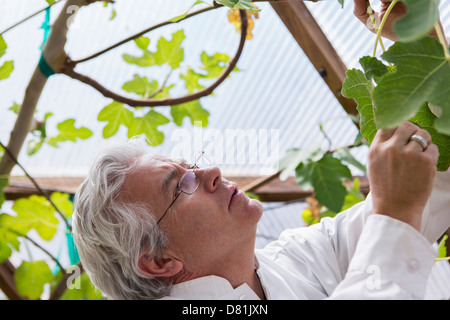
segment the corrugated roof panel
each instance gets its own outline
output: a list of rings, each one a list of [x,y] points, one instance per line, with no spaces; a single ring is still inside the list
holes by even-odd
[[[278,130],[279,148],[277,157],[282,157],[289,147],[306,147],[321,141],[326,148],[327,144],[318,126],[322,122],[335,147],[351,144],[357,131],[306,56],[268,3],[257,3],[261,10],[253,31],[254,38],[247,42],[238,65],[242,72],[235,73],[214,91],[214,96],[201,99],[202,105],[211,113],[208,128],[203,129],[203,134],[220,133],[224,139],[227,130]],[[104,125],[96,120],[98,112],[111,101],[85,85],[61,75],[55,75],[49,79],[39,102],[37,116],[41,117],[50,110],[54,113],[47,126],[50,135],[55,133],[57,123],[68,118],[77,118],[76,126],[87,126],[94,131],[94,136],[85,142],[61,144],[60,150],[45,145],[38,154],[31,157],[22,152],[19,159],[33,175],[84,175],[97,149],[115,139],[126,139],[126,130],[121,129],[114,138],[106,140],[100,135]],[[81,10],[70,33],[66,49],[74,59],[82,58],[136,32],[181,13],[189,6],[176,0],[133,1],[116,1],[117,16],[113,21],[109,20],[111,9],[98,4]],[[5,143],[16,117],[7,109],[15,101],[20,103],[27,83],[39,57],[39,48],[44,33],[40,27],[44,19],[43,13],[4,35],[9,46],[7,56],[15,58],[16,69],[10,79],[0,82],[2,97],[1,107],[5,115],[0,130],[0,137]],[[183,28],[187,37],[184,42],[186,66],[199,67],[199,55],[204,49],[210,54],[216,51],[234,55],[239,37],[227,19],[227,9],[222,8],[148,34],[151,39],[150,47],[154,48],[160,36],[170,37],[173,31]],[[306,3],[348,68],[359,67],[358,61],[361,56],[371,54],[375,37],[352,15],[353,4],[348,0],[342,10],[337,2],[324,1],[316,3]],[[122,53],[139,54],[138,50],[132,41],[94,60],[79,65],[77,69],[94,77],[111,89],[122,92],[121,85],[136,73],[160,79],[166,74],[157,68],[143,69],[123,63]],[[0,15],[0,30],[17,20],[41,8],[44,4],[34,1],[23,1],[3,0]],[[167,139],[162,145],[150,150],[171,155],[179,143],[176,135],[182,130],[193,139],[195,130],[186,119],[181,129],[172,124],[161,127]],[[266,163],[254,165],[221,164],[226,175],[256,175],[272,172],[273,166]],[[450,4],[443,1],[441,5],[442,21],[449,21]],[[225,143],[218,147],[229,153],[236,153],[236,144],[231,143],[228,150]],[[363,149],[353,151],[361,161],[365,161],[367,150]],[[59,3],[52,10],[52,22],[61,8]],[[169,108],[159,108],[164,114],[169,115]],[[178,79],[174,74],[169,83]],[[448,35],[450,25],[445,23]]]

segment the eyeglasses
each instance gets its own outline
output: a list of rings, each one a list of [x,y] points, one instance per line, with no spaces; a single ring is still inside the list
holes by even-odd
[[[177,186],[177,190],[173,200],[172,201],[169,206],[161,217],[157,222],[157,225],[162,220],[177,199],[181,193],[186,193],[184,194],[192,195],[198,188],[200,184],[200,181],[195,173],[195,171],[199,168],[197,164],[200,159],[204,159],[210,161],[206,157],[203,151],[199,153],[198,152],[196,158],[195,163],[190,169],[186,171],[180,179]]]

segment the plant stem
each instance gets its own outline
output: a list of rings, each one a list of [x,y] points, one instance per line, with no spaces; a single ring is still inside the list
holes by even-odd
[[[435,24],[435,28],[439,41],[442,45],[444,52],[446,60],[450,61],[450,54],[446,41],[439,23],[439,21],[438,20]]]
[[[373,10],[369,2],[367,2],[367,9],[369,16],[371,20],[372,25],[376,34],[378,33],[378,27],[377,29],[376,19],[375,19],[373,14]],[[375,57],[378,41],[375,42],[374,51],[374,55]],[[383,50],[384,52],[385,50],[385,48],[383,43],[381,39],[380,40],[380,44]]]
[[[25,174],[30,180],[36,188],[40,194],[44,196],[50,203],[54,208],[55,210],[60,216],[65,223],[68,229],[70,230],[72,229],[70,225],[64,215],[51,199],[49,195],[45,192],[42,189],[36,181],[27,171],[18,161],[17,159],[4,144],[0,141],[0,145],[4,150],[7,155],[11,158],[13,162],[19,166]]]
[[[382,43],[381,37],[381,33],[385,23],[392,9],[398,1],[399,0],[393,0],[389,6],[380,24],[380,26],[377,32],[376,41],[374,51],[373,57],[374,56],[376,55],[377,42],[378,43],[379,41],[382,46],[384,52],[385,50],[385,49]]]

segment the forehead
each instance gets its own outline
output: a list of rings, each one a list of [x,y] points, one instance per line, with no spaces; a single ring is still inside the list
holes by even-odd
[[[151,167],[159,168],[164,167],[170,167],[176,165],[184,165],[188,163],[183,159],[174,159],[167,157],[163,155],[155,154],[145,154],[138,159],[138,166]]]
[[[160,155],[146,154],[137,159],[135,169],[130,172],[125,179],[121,194],[121,199],[132,202],[136,201],[148,203],[149,198],[158,198],[157,195],[161,195],[164,183],[169,175],[176,177],[180,169],[186,165],[186,162],[182,159],[173,159]]]

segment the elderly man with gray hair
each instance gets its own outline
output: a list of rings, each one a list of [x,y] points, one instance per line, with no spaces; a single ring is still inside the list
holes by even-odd
[[[99,153],[87,177],[76,193],[73,223],[74,237],[83,266],[94,284],[107,298],[116,299],[415,299],[424,297],[428,277],[437,254],[432,245],[450,227],[450,171],[435,173],[439,153],[428,132],[409,122],[405,122],[397,128],[378,131],[369,150],[368,169],[370,192],[366,200],[332,218],[325,218],[314,226],[283,231],[278,240],[261,249],[255,250],[256,229],[263,212],[262,203],[247,197],[235,184],[225,179],[218,167],[204,168],[179,160],[146,153],[142,147],[132,142],[107,148]],[[354,0],[356,16],[363,22],[367,20],[366,0]],[[395,19],[405,12],[404,3],[398,3],[391,16]],[[395,37],[387,32],[386,37]]]
[[[398,128],[378,131],[369,151],[368,175],[371,191],[366,200],[332,218],[325,218],[317,225],[284,231],[278,240],[261,249],[254,249],[257,224],[263,212],[261,202],[247,197],[234,183],[225,179],[217,167],[201,168],[183,161],[146,153],[137,143],[108,147],[99,154],[88,176],[78,191],[75,199],[74,236],[83,266],[93,282],[109,299],[321,299],[327,298],[344,299],[399,299],[420,298],[424,296],[428,276],[437,254],[432,245],[450,226],[450,172],[436,172],[438,152],[428,132],[407,121]]]

